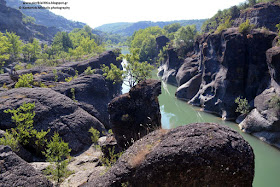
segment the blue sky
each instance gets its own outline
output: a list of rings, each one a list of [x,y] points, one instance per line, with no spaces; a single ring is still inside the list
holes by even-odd
[[[67,0],[43,0],[46,1],[67,2],[71,10],[54,10],[53,12],[59,15],[61,15],[71,20],[84,22],[93,28],[104,24],[118,22],[126,22],[149,21],[163,21],[195,19],[201,19],[208,18],[214,15],[218,10],[222,10],[245,1],[246,0],[136,0]],[[24,1],[37,2],[42,0],[40,0],[26,0]]]

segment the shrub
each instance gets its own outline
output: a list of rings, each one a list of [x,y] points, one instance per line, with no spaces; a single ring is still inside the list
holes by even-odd
[[[250,107],[246,98],[244,99],[243,99],[240,97],[239,97],[235,99],[235,103],[239,105],[238,106],[236,110],[236,112],[238,112],[242,114],[247,114],[249,113],[249,109]]]
[[[269,101],[269,107],[271,108],[275,108],[277,112],[278,110],[279,112],[280,106],[280,97],[279,96],[275,94],[274,97],[273,95]]]
[[[33,86],[31,86],[33,83],[33,74],[31,73],[27,74],[24,74],[19,76],[19,80],[18,81],[15,85],[15,88],[23,87],[27,87],[31,88]]]
[[[33,119],[35,115],[35,113],[33,110],[35,106],[35,103],[27,103],[29,104],[24,103],[23,105],[16,109],[10,110],[12,109],[6,110],[3,112],[8,113],[14,114],[12,116],[12,121],[16,124],[16,128],[15,129],[11,128],[11,133],[16,140],[20,143],[24,145],[25,145],[29,144],[31,139],[35,141],[35,144],[37,147],[36,151],[41,150],[42,150],[45,145],[45,136],[49,131],[50,130],[46,131],[41,130],[39,133],[33,126]]]
[[[103,66],[101,68],[104,73],[103,74],[104,77],[108,80],[112,81],[114,85],[115,84],[119,82],[122,82],[123,81],[123,77],[124,71],[119,69],[117,66],[111,63],[109,68],[107,65],[106,67],[103,63]]]
[[[112,148],[108,148],[109,153],[108,157],[104,157],[104,155],[99,158],[103,166],[106,166],[107,167],[106,171],[107,170],[113,166],[113,164],[115,164],[120,156],[124,153],[122,152],[115,154],[115,149],[114,147]]]
[[[215,32],[216,34],[217,32],[217,34],[222,32],[224,30],[231,27],[232,26],[232,22],[234,21],[231,20],[231,16],[227,18],[226,18],[223,24],[222,22],[217,28]]]
[[[100,132],[92,127],[89,129],[90,134],[91,132],[92,134],[91,139],[94,144],[96,144],[97,143],[100,136]]]
[[[72,99],[74,102],[78,102],[77,101],[75,98],[75,88],[71,88]]]
[[[91,75],[95,73],[95,69],[93,69],[90,67],[89,67],[83,72],[87,75]]]
[[[51,162],[51,166],[48,167],[45,172],[46,175],[51,175],[50,178],[54,180],[57,184],[58,185],[62,182],[64,178],[71,174],[71,173],[68,169],[67,171],[67,166],[69,162],[71,149],[69,149],[68,145],[69,144],[64,142],[57,132],[55,132],[52,138],[52,140],[47,143],[47,148],[45,152],[42,153],[46,156],[48,162]]]
[[[5,137],[0,138],[0,145],[5,145],[10,146],[13,151],[16,152],[18,151],[18,140],[15,138],[14,137],[12,134],[7,131],[6,132],[4,136]]]
[[[57,71],[58,70],[54,69],[52,71],[54,75],[55,82],[58,82],[58,76]]]
[[[247,34],[251,32],[251,30],[256,26],[252,24],[251,25],[249,19],[247,19],[246,22],[240,24],[239,27],[239,32],[243,34]]]
[[[65,78],[66,83],[67,82],[71,82],[73,79],[73,77],[67,77],[69,78]]]

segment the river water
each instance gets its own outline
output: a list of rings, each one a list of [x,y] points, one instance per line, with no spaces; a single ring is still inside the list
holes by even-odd
[[[232,122],[224,121],[220,118],[214,115],[210,114],[200,111],[200,108],[192,106],[183,101],[176,99],[175,94],[177,88],[171,85],[162,82],[162,93],[159,97],[159,101],[162,118],[161,120],[162,124],[162,128],[168,129],[173,128],[180,126],[198,122],[212,122],[228,126],[233,129],[239,132],[244,138],[252,147],[254,151],[255,157],[255,176],[253,184],[254,187],[280,187],[280,151],[277,149],[271,146],[248,134],[244,133],[240,131],[237,124]],[[129,88],[123,84],[123,93],[129,92]],[[161,79],[156,76],[156,72],[153,72],[153,79]]]

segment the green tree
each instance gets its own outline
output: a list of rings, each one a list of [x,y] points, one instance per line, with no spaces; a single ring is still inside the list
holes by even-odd
[[[175,40],[174,38],[175,46],[176,48],[187,47],[187,48],[192,46],[194,42],[195,37],[197,33],[196,26],[194,25],[190,25],[192,26],[186,25],[188,26],[182,27],[175,33]]]
[[[25,61],[30,62],[31,61],[32,53],[32,44],[30,43],[28,43],[24,45],[23,44],[22,53]]]
[[[9,43],[11,44],[8,51],[9,51],[10,59],[12,61],[13,61],[17,60],[20,56],[20,55],[22,52],[22,46],[23,44],[21,40],[19,39],[21,38],[14,33],[12,32],[6,32],[6,35]]]
[[[216,33],[220,33],[224,30],[231,27],[232,25],[233,20],[231,20],[231,16],[229,17],[227,17],[222,24],[221,22],[219,26],[218,26],[216,31],[214,32]]]
[[[23,13],[23,17],[22,20],[24,24],[33,24],[37,21],[36,20],[34,17],[28,16],[24,14]]]
[[[256,0],[247,0],[249,4],[249,6],[253,6],[257,3]]]
[[[41,51],[41,47],[39,41],[40,40],[34,39],[33,40],[33,41],[30,46],[31,48],[30,47],[31,51],[31,61],[35,62],[39,55],[40,55]]]
[[[247,34],[251,32],[251,30],[256,26],[254,24],[250,24],[250,20],[248,19],[247,18],[246,22],[241,23],[239,26],[239,32],[243,34]]]
[[[235,99],[235,103],[239,106],[236,108],[236,112],[238,112],[242,114],[248,114],[250,112],[249,108],[250,110],[250,105],[248,104],[248,100],[246,98],[242,99],[243,98],[239,97]]]
[[[132,54],[128,54],[123,57],[127,60],[127,64],[125,65],[124,66],[125,72],[124,70],[125,84],[127,81],[128,85],[128,86],[132,87],[136,85],[139,82],[147,79],[152,77],[152,70],[155,68],[147,62],[144,62],[140,63],[139,60],[138,50],[136,49],[137,50],[132,50]]]
[[[9,42],[7,37],[3,35],[4,34],[0,32],[0,71],[4,65],[6,60],[8,60],[10,56],[9,53],[9,49],[11,45]]]
[[[103,72],[103,76],[108,80],[112,81],[114,85],[115,84],[119,82],[122,82],[123,80],[123,73],[125,73],[121,70],[115,65],[111,63],[109,67],[103,64],[101,68]]]
[[[52,138],[52,140],[47,143],[47,148],[45,152],[43,152],[47,159],[46,160],[51,163],[51,167],[50,165],[46,170],[45,174],[50,175],[52,179],[56,181],[57,187],[63,180],[63,178],[69,175],[69,171],[67,170],[67,166],[69,162],[71,149],[69,149],[68,143],[65,143],[62,139],[57,132],[55,132]]]
[[[53,40],[52,46],[55,48],[56,48],[60,51],[68,52],[70,48],[73,48],[73,43],[68,33],[66,32],[58,32],[55,36]]]
[[[31,73],[27,74],[19,75],[19,79],[17,83],[15,84],[15,88],[23,87],[27,87],[32,88],[33,80],[33,75],[34,74]]]
[[[180,27],[181,29],[181,27],[180,23],[172,23],[174,24],[167,25],[162,28],[168,32],[168,33],[172,33],[176,32]]]

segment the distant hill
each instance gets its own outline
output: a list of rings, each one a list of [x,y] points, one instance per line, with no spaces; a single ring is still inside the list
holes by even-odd
[[[55,27],[61,31],[65,31],[69,32],[73,30],[75,28],[81,28],[86,25],[84,23],[71,21],[61,16],[59,16],[49,11],[50,10],[42,9],[38,10],[34,9],[21,9],[23,10],[19,10],[25,15],[34,17],[36,20],[35,24],[42,25],[49,27]],[[6,3],[8,7],[18,9],[20,5],[21,6],[23,5],[21,0],[6,0],[7,3]],[[29,5],[27,6],[31,6],[33,5]]]
[[[183,26],[187,25],[191,25],[195,24],[198,30],[200,30],[202,25],[206,19],[201,19],[199,20],[184,20],[172,21],[160,22],[142,21],[134,23],[125,22],[113,23],[109,24],[105,24],[101,26],[94,28],[96,29],[105,32],[109,33],[118,34],[125,36],[129,36],[133,35],[134,32],[140,29],[144,29],[148,27],[154,26],[158,26],[162,28],[167,25],[175,23],[179,23]]]
[[[57,28],[53,27],[48,27],[41,25],[29,23],[24,23],[23,20],[24,15],[19,10],[9,7],[6,6],[6,2],[4,0],[0,0],[0,32],[4,33],[7,31],[11,32],[15,32],[22,39],[27,41],[33,38],[36,38],[42,41],[51,41],[55,34],[59,31]]]

